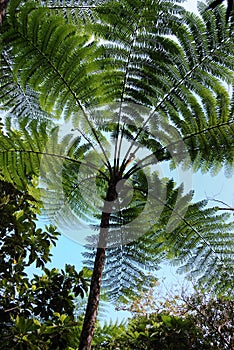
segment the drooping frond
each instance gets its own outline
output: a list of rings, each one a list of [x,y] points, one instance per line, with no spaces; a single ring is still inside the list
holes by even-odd
[[[219,293],[229,293],[233,289],[232,268],[234,260],[233,247],[233,223],[227,223],[227,215],[217,215],[216,210],[205,208],[205,202],[191,203],[191,195],[184,196],[181,188],[175,188],[172,181],[161,182],[161,191],[158,190],[160,182],[148,192],[144,177],[138,176],[135,188],[135,195],[128,207],[112,215],[112,224],[110,228],[109,239],[110,245],[107,252],[103,283],[107,290],[110,299],[115,300],[129,298],[140,289],[144,290],[151,282],[150,272],[156,275],[160,262],[168,258],[181,267],[178,271],[187,273],[188,277],[196,277],[206,283],[207,290]],[[94,254],[95,238],[90,236],[89,252],[84,253],[86,264],[92,265]],[[220,280],[220,276],[226,276],[231,275],[227,282]],[[147,210],[144,214],[145,206]]]
[[[0,59],[0,89],[1,109],[4,110],[6,118],[9,114],[12,118],[23,118],[28,117],[39,120],[48,119],[48,116],[45,111],[43,111],[39,103],[38,98],[38,94],[27,85],[24,90],[16,78],[14,78],[11,65],[12,61],[8,53],[2,51]]]
[[[181,266],[178,271],[182,273],[186,273],[190,278],[197,280],[200,285],[208,291],[217,295],[225,295],[231,298],[233,297],[234,284],[233,277],[234,247],[234,227],[233,222],[228,221],[230,215],[217,215],[215,208],[209,209],[204,209],[200,212],[197,211],[198,204],[194,204],[186,214],[183,224],[173,232],[173,236],[167,237],[177,255],[176,264]]]
[[[33,179],[33,177],[39,177],[40,160],[45,145],[47,141],[46,125],[44,122],[38,127],[35,119],[31,124],[31,126],[37,136],[37,141],[33,140],[29,132],[26,127],[27,121],[21,121],[19,130],[11,128],[11,124],[9,120],[6,120],[5,131],[0,133],[0,154],[1,174],[1,178],[7,181],[15,184],[16,188],[20,189],[24,189],[28,187]]]
[[[10,119],[7,119],[4,131],[0,135],[0,153],[1,177],[10,182],[15,184],[18,189],[27,187],[32,179],[40,177],[42,182],[49,170],[54,177],[50,185],[51,189],[53,183],[56,188],[56,175],[58,178],[58,168],[63,162],[70,161],[79,164],[82,162],[82,154],[85,153],[90,146],[86,144],[80,145],[80,138],[73,139],[72,148],[68,152],[69,142],[72,137],[72,133],[61,139],[58,128],[50,129],[45,121],[40,123],[35,120],[29,122],[28,117],[19,121],[17,129],[11,125]],[[80,159],[76,160],[74,154],[80,155]],[[60,164],[57,163],[61,160]]]
[[[34,195],[36,200],[40,200],[43,205],[43,213],[45,217],[64,230],[73,232],[78,240],[82,235],[80,229],[85,223],[90,233],[89,225],[98,222],[95,217],[100,210],[100,202],[99,197],[106,188],[102,185],[102,193],[99,187],[92,186],[99,177],[100,184],[108,179],[107,175],[102,171],[103,165],[103,158],[94,159],[96,154],[92,149],[90,143],[81,142],[81,137],[76,136],[72,133],[63,135],[57,127],[50,129],[46,122],[39,123],[35,120],[29,122],[27,117],[20,121],[16,130],[7,118],[4,132],[0,134],[0,164],[1,170],[0,174],[1,178],[14,184],[17,188],[21,189],[28,188],[29,192],[33,190],[32,196]],[[36,192],[30,182],[37,183],[38,188]],[[85,235],[84,240],[87,235],[87,231],[82,233]]]

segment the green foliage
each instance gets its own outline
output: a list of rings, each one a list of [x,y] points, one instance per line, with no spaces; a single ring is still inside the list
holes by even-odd
[[[129,343],[131,344],[131,348],[133,348],[135,343],[136,349],[150,349],[155,348],[164,350],[169,349],[173,349],[177,350],[181,349],[193,349],[195,344],[197,349],[204,349],[204,347],[199,345],[199,332],[194,326],[193,322],[188,319],[183,319],[179,317],[175,316],[170,316],[165,314],[160,315],[150,315],[149,319],[143,317],[135,320],[132,320],[129,325],[128,332]]]
[[[230,113],[228,91],[224,88],[223,83],[232,84],[233,78],[233,48],[232,33],[226,25],[222,7],[214,16],[203,11],[203,18],[184,12],[182,8],[172,2],[151,3],[135,1],[109,2],[92,10],[100,17],[91,27],[86,25],[78,29],[57,13],[55,17],[51,11],[32,2],[20,7],[20,12],[15,11],[20,2],[12,1],[9,8],[10,17],[3,30],[3,46],[11,47],[13,57],[12,62],[14,80],[23,87],[30,85],[38,93],[43,108],[56,115],[72,116],[86,125],[85,129],[97,140],[97,135],[92,134],[93,129],[97,129],[96,121],[92,119],[92,110],[87,108],[109,102],[117,101],[123,110],[124,104],[135,103],[152,108],[144,126],[150,126],[153,134],[157,130],[158,116],[172,121],[176,126],[189,151],[195,168],[202,167],[205,172],[211,167],[215,173],[222,163],[230,167],[233,163],[233,117]],[[118,130],[123,130],[125,114],[118,117],[121,126]],[[161,146],[168,149],[171,142],[160,140]],[[179,40],[179,44],[164,35],[172,34]],[[97,45],[99,38],[109,40],[101,46]],[[6,96],[12,91],[3,83]],[[156,17],[160,18],[158,25],[154,22]],[[135,121],[130,113],[129,120]]]
[[[97,23],[77,31],[73,25],[67,22],[58,14],[54,17],[51,11],[34,3],[20,7],[20,16],[15,9],[21,2],[12,1],[9,10],[10,15],[3,32],[3,46],[12,47],[14,58],[12,62],[14,79],[22,86],[29,85],[39,93],[42,106],[48,111],[54,111],[54,115],[61,115],[62,111],[67,118],[73,115],[87,125],[90,131],[97,128],[96,121],[92,121],[91,111],[87,107],[93,106],[97,107],[99,103],[119,101],[122,111],[125,103],[135,103],[148,106],[153,109],[143,125],[150,126],[153,134],[157,129],[158,115],[175,123],[180,136],[176,143],[182,138],[186,144],[195,168],[201,167],[205,171],[211,167],[215,173],[222,163],[232,167],[233,157],[233,118],[229,108],[229,95],[222,83],[233,84],[233,44],[229,28],[221,24],[226,21],[221,15],[223,8],[219,9],[219,16],[211,16],[205,12],[202,18],[186,13],[177,4],[162,1],[161,4],[136,1],[132,2],[124,1],[120,3],[108,2],[104,5],[93,9],[100,18]],[[171,143],[160,139],[161,147],[168,149]],[[123,115],[118,117],[121,126],[117,129],[125,130]],[[97,46],[98,38],[107,39],[109,42]],[[172,34],[179,40],[179,44],[164,35]],[[156,13],[160,13],[160,26],[155,24]],[[97,38],[88,45],[89,37],[95,34]],[[157,157],[160,150],[153,149]],[[138,128],[137,135],[145,130]],[[130,113],[129,120],[134,121]],[[94,140],[98,135],[93,133]],[[128,18],[127,27],[125,17]]]
[[[37,267],[44,267],[47,262],[49,262],[51,257],[50,250],[51,245],[55,245],[58,234],[53,226],[46,227],[46,231],[36,227],[36,219],[35,208],[38,212],[38,204],[36,203],[34,198],[25,191],[20,191],[16,189],[9,183],[1,181],[0,183],[1,199],[0,211],[1,249],[1,267],[8,272],[10,279],[12,276],[12,282],[18,273],[20,273],[25,267],[35,263]]]
[[[3,334],[3,337],[0,342],[0,349],[4,350],[10,348],[18,350],[39,350],[37,349],[46,350],[53,349],[58,350],[62,349],[69,350],[75,350],[77,343],[76,335],[79,330],[79,326],[68,316],[64,314],[55,313],[53,321],[49,320],[43,323],[33,318],[25,318],[17,316],[13,326],[12,326],[8,335]]]
[[[35,209],[39,210],[39,205],[27,191],[20,191],[7,182],[0,181],[1,202],[0,209],[0,230],[1,234],[0,257],[1,261],[0,268],[0,325],[1,329],[0,350],[9,348],[16,349],[59,349],[70,342],[71,328],[77,326],[75,322],[75,301],[78,296],[83,298],[87,290],[87,275],[84,271],[76,272],[74,266],[66,265],[64,270],[48,269],[45,265],[51,261],[51,247],[55,245],[59,234],[53,226],[46,226],[46,232],[36,226],[37,218]],[[33,268],[34,274],[31,279],[28,274],[28,268]]]
[[[189,318],[184,318],[176,316],[172,316],[165,314],[152,314],[147,317],[140,316],[130,320],[124,333],[120,324],[119,329],[119,333],[115,334],[113,331],[112,339],[110,341],[108,332],[104,340],[97,349],[108,349],[112,350],[123,349],[145,350],[149,349],[170,350],[194,349],[194,348],[203,350],[208,349],[214,349],[206,341],[202,339],[201,329],[197,328],[193,320]]]
[[[114,322],[110,321],[109,323],[105,322],[103,325],[97,324],[97,325],[93,342],[92,349],[96,350],[101,349],[115,349],[118,344],[116,344],[116,339],[120,338],[121,336],[125,336],[126,328],[126,324],[123,322],[118,323],[118,321]]]
[[[83,275],[84,272],[77,273],[74,266],[65,264],[65,270],[60,271],[54,268],[51,270],[44,268],[44,274],[41,276],[34,275],[34,276],[31,282],[31,288],[33,293],[34,301],[31,302],[37,304],[36,307],[34,304],[33,312],[35,316],[38,316],[43,319],[52,319],[55,312],[60,314],[67,313],[70,317],[74,314],[74,310],[75,298],[78,296],[84,297],[84,295],[87,291],[87,287],[86,280]],[[42,303],[43,309],[41,306]]]

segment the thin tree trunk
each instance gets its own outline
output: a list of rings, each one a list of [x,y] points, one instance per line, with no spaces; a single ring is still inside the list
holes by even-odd
[[[117,195],[115,189],[116,181],[111,180],[109,184],[106,197],[106,203],[103,210],[102,215],[101,221],[100,228],[99,240],[97,249],[95,259],[89,294],[83,326],[80,338],[79,350],[90,350],[95,329],[95,325],[97,318],[100,296],[102,277],[105,261],[107,242],[108,244],[108,236],[110,221],[110,212],[111,202],[116,199]]]
[[[101,287],[102,273],[104,268],[105,254],[106,248],[97,248],[92,278],[90,287],[90,291],[87,306],[82,330],[80,338],[79,350],[90,350],[93,337],[94,333],[95,325],[97,317],[100,298],[100,291]]]

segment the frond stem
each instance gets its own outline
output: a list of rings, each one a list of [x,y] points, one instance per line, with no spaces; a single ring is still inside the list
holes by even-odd
[[[137,33],[139,27],[139,23],[138,23],[132,35],[132,40],[131,40],[128,54],[127,61],[125,67],[125,71],[122,89],[120,101],[120,106],[118,116],[117,128],[117,132],[115,146],[115,156],[113,160],[117,162],[116,166],[118,170],[121,150],[123,140],[124,130],[124,125],[122,126],[122,130],[119,143],[119,148],[118,146],[118,142],[121,113],[122,111],[123,100],[127,82],[128,79],[129,65],[131,61],[132,50],[135,42],[136,41]],[[118,155],[116,160],[117,151],[117,147],[118,149]]]
[[[69,156],[59,155],[54,153],[50,153],[39,151],[30,150],[16,149],[11,149],[9,150],[0,150],[0,153],[17,153],[15,152],[22,153],[26,153],[30,154],[31,153],[36,155],[47,156],[61,159],[65,160],[81,165],[87,166],[88,168],[92,168],[97,171],[108,181],[109,179],[105,173],[91,163],[86,161],[87,162],[85,162],[68,157]]]
[[[128,178],[134,173],[140,169],[144,168],[149,165],[152,165],[153,163],[154,162],[150,162],[141,166],[142,163],[154,155],[155,157],[157,156],[157,152],[160,152],[165,151],[170,147],[178,144],[181,143],[181,140],[184,141],[189,139],[195,136],[200,135],[203,133],[204,133],[208,132],[214,129],[233,124],[233,120],[229,120],[229,121],[224,122],[198,131],[188,135],[181,139],[170,143],[165,146],[158,151],[154,152],[138,162],[129,169],[129,171],[125,174],[126,178]]]

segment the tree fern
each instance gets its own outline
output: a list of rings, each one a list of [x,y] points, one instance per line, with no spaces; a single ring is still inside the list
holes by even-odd
[[[19,187],[30,186],[30,182],[38,177],[46,212],[54,222],[72,230],[84,222],[89,234],[83,232],[91,249],[97,249],[86,256],[90,260],[95,256],[89,299],[79,349],[89,349],[97,312],[103,268],[106,259],[104,282],[109,286],[112,299],[130,297],[130,277],[133,293],[139,287],[146,288],[150,281],[143,269],[156,269],[161,258],[175,258],[193,275],[199,272],[199,277],[206,281],[206,285],[216,291],[221,289],[216,274],[222,265],[224,276],[233,264],[233,256],[231,252],[232,226],[225,223],[226,216],[217,216],[213,210],[203,209],[202,203],[191,204],[191,194],[183,193],[183,186],[176,187],[173,181],[160,177],[152,166],[167,163],[172,167],[188,167],[216,172],[224,164],[229,172],[233,166],[233,104],[228,89],[233,83],[234,52],[232,27],[225,24],[225,11],[222,6],[210,15],[201,6],[202,18],[189,13],[174,1],[106,1],[100,6],[89,6],[87,13],[78,20],[80,3],[73,5],[61,3],[43,2],[41,7],[37,2],[22,2],[18,0],[11,0],[8,14],[2,28],[1,48],[8,53],[9,60],[3,69],[11,74],[10,81],[16,82],[22,91],[28,91],[38,97],[41,108],[52,119],[71,120],[68,134],[59,135],[59,128],[22,119],[19,126],[11,127],[9,122],[0,136],[0,163],[2,167],[1,176]],[[4,100],[12,112],[12,84],[1,79]],[[23,114],[22,110],[15,108],[14,113]],[[232,286],[227,280],[227,290]]]

